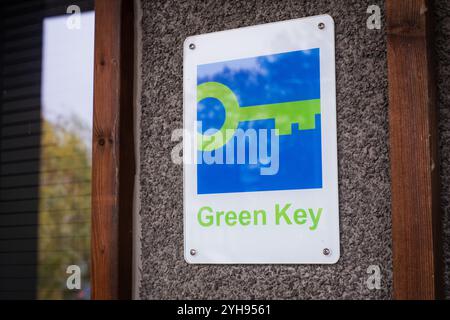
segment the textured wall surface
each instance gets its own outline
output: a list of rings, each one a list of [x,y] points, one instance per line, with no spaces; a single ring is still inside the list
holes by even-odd
[[[435,33],[435,46],[437,73],[438,92],[439,114],[440,147],[441,196],[441,202],[443,218],[442,220],[443,226],[443,247],[444,269],[445,291],[446,298],[450,300],[450,1],[446,0],[437,0],[435,7],[436,14]]]
[[[378,4],[384,11],[384,2],[379,0],[257,1],[242,0],[206,1],[142,1],[143,16],[142,25],[142,66],[141,163],[141,184],[142,270],[139,294],[142,299],[212,298],[271,298],[276,299],[341,298],[391,298],[392,283],[390,198],[388,144],[386,47],[384,30],[367,30],[366,25],[368,4]],[[339,177],[341,244],[341,257],[337,265],[231,265],[188,265],[183,258],[182,166],[171,163],[171,151],[177,142],[171,142],[172,130],[182,127],[182,49],[184,38],[192,35],[326,13],[333,17],[336,25],[336,59]],[[372,291],[366,288],[367,267],[374,264],[380,266],[382,273],[382,289]]]

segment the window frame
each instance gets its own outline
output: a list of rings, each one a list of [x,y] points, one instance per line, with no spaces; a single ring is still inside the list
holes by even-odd
[[[132,279],[133,243],[132,239],[133,219],[133,204],[135,171],[134,128],[133,120],[134,114],[133,88],[134,72],[134,0],[95,0],[95,7],[94,99],[92,189],[91,281],[92,285],[92,299],[100,300],[111,299],[132,299]]]

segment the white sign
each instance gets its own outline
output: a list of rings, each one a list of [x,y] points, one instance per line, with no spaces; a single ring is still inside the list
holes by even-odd
[[[185,260],[190,263],[269,264],[329,264],[337,262],[340,254],[339,233],[336,116],[334,21],[329,15],[317,16],[188,37],[184,44],[184,212]]]

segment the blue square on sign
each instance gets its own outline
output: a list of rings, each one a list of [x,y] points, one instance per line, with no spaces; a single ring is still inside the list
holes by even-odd
[[[234,135],[215,143],[198,143],[197,184],[197,194],[206,194],[282,190],[313,189],[322,188],[321,118],[320,101],[320,49],[312,49],[199,65],[197,69],[197,116],[199,137],[207,137],[219,132],[225,128],[236,130]],[[253,141],[245,135],[239,133],[254,132]],[[244,147],[244,157],[239,153],[238,146]],[[264,168],[272,173],[262,175]],[[253,151],[256,156],[256,160],[249,155]],[[243,137],[242,145],[237,140]]]

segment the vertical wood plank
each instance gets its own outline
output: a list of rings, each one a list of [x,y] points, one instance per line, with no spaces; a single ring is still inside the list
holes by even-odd
[[[94,108],[93,149],[92,198],[92,267],[92,299],[130,299],[132,282],[132,207],[134,176],[133,113],[133,81],[134,73],[133,50],[133,1],[121,0],[96,0],[95,11]]]
[[[435,299],[440,297],[442,282],[440,282],[439,223],[440,219],[437,132],[437,116],[431,45],[431,2],[426,0],[386,0],[387,18],[388,50],[389,106],[392,207],[393,265],[394,299]]]

